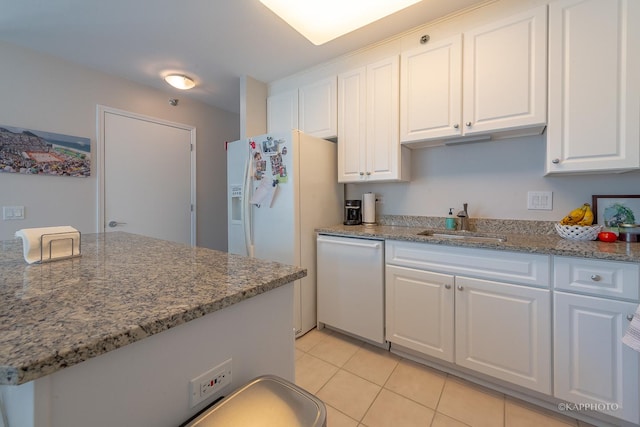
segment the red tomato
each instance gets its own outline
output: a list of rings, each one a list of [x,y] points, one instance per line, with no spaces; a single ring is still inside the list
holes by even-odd
[[[611,232],[601,232],[598,234],[598,238],[600,241],[609,242],[613,242],[617,240],[617,236],[615,233]]]

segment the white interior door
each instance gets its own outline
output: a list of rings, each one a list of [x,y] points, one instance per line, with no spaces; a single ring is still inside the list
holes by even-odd
[[[101,231],[124,231],[177,242],[195,245],[195,128],[159,120],[99,106],[99,111],[102,161],[101,182],[102,205],[99,210],[101,217],[98,222]]]

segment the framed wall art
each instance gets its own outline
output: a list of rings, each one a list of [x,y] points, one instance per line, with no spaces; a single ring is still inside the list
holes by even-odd
[[[39,175],[70,176],[75,177],[88,177],[91,173],[91,144],[89,138],[54,133],[0,125],[0,172]]]
[[[640,195],[592,195],[592,209],[595,215],[594,222],[607,227],[617,227],[621,224],[636,224],[640,223]]]

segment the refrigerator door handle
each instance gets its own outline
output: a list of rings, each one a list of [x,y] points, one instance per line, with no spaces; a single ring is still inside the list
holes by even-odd
[[[251,170],[251,153],[249,152],[245,165],[243,188],[243,200],[242,217],[244,229],[245,245],[247,256],[254,258],[252,228],[252,212],[250,202],[251,178],[250,180]]]

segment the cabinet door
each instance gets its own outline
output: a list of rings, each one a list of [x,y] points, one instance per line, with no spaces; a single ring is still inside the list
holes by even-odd
[[[273,95],[267,98],[267,132],[271,133],[288,131],[298,128],[298,92],[296,90]]]
[[[400,142],[410,142],[456,136],[461,134],[460,122],[462,110],[462,36],[458,35],[438,42],[429,42],[423,46],[403,53],[401,57],[400,100]]]
[[[456,353],[455,362],[460,365],[491,376],[546,394],[551,394],[551,330],[550,291],[546,290],[456,276],[455,307]]]
[[[547,13],[545,5],[524,13],[464,33],[463,62],[463,118],[464,134],[468,135],[496,130],[512,130],[546,124],[547,114]]]
[[[640,167],[640,82],[640,3],[636,0],[569,0],[552,2],[549,6],[549,118],[547,134],[547,150],[546,173],[626,170]]]
[[[299,118],[300,130],[308,134],[321,138],[335,138],[337,135],[337,88],[336,77],[334,76],[299,88]]]
[[[554,322],[555,326],[554,343],[554,396],[574,403],[591,404],[617,404],[617,408],[607,411],[605,405],[601,405],[605,409],[600,411],[636,424],[640,422],[639,405],[639,375],[640,355],[622,343],[621,340],[629,323],[626,316],[634,314],[637,304],[587,296],[555,292],[554,297]]]
[[[366,67],[343,73],[338,76],[338,114],[340,118],[338,126],[338,182],[358,182],[365,179],[366,157]]]
[[[401,166],[400,161],[399,126],[399,58],[396,56],[367,66],[366,76],[367,84],[366,109],[366,167],[365,174],[367,181],[386,181],[399,179]]]
[[[454,276],[395,266],[386,265],[386,339],[391,342],[433,357],[453,362],[454,329],[453,290]]]

